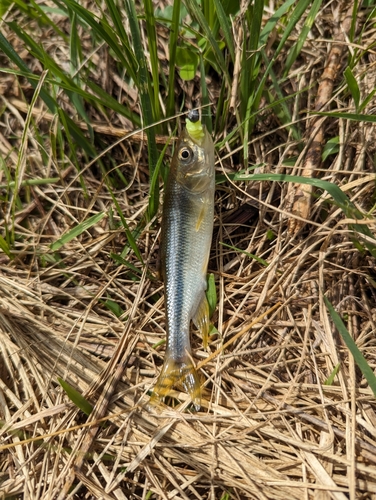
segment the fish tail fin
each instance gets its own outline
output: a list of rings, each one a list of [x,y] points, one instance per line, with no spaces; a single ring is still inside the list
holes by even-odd
[[[161,401],[164,397],[169,395],[170,392],[175,385],[180,383],[191,398],[196,410],[200,409],[201,399],[201,383],[197,372],[191,360],[188,356],[182,360],[175,360],[170,357],[166,357],[160,374],[151,397],[151,403],[156,404]]]

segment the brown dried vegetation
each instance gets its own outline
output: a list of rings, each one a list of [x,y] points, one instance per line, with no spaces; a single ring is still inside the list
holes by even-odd
[[[359,251],[342,212],[326,194],[314,192],[309,215],[296,213],[294,221],[305,222],[296,234],[288,231],[292,205],[289,184],[228,182],[218,185],[215,226],[210,267],[216,278],[218,305],[212,321],[220,333],[212,336],[212,353],[242,330],[243,334],[210,361],[196,332],[192,334],[195,362],[201,363],[205,398],[200,412],[190,412],[187,394],[177,392],[170,405],[160,409],[150,408],[148,394],[154,383],[164,355],[164,316],[163,287],[156,277],[160,218],[147,225],[137,241],[146,267],[130,251],[126,258],[139,272],[115,262],[111,254],[121,255],[127,242],[117,216],[110,217],[113,202],[99,167],[81,155],[81,175],[64,155],[57,159],[52,147],[42,155],[37,133],[54,136],[55,120],[39,99],[34,109],[28,108],[33,92],[27,81],[3,73],[1,84],[0,151],[3,157],[0,184],[6,184],[6,171],[27,168],[28,178],[61,177],[58,183],[20,187],[20,203],[15,205],[13,259],[0,253],[0,454],[0,498],[181,499],[213,499],[225,498],[338,500],[376,498],[376,399],[334,327],[322,297],[324,292],[342,316],[349,331],[373,370],[376,365],[376,323],[375,259],[366,251]],[[320,118],[324,141],[339,135],[339,152],[316,164],[311,174],[337,184],[363,213],[371,215],[366,224],[374,232],[375,155],[374,124]],[[103,149],[111,147],[116,165],[129,183],[112,189],[130,228],[134,229],[147,209],[149,176],[143,133],[120,138],[132,125],[115,115],[109,124],[93,113],[91,119],[95,132],[103,134]],[[297,93],[292,109],[300,111],[293,117],[303,131],[311,126],[305,109],[314,109],[315,95],[337,30],[329,7],[320,12],[312,34],[286,82],[284,92]],[[300,153],[289,129],[280,125],[275,114],[261,114],[250,148],[250,157],[260,173],[300,173],[301,158],[291,168],[287,160],[305,153],[311,144],[307,135],[304,151]],[[121,87],[110,57],[97,54],[98,83],[117,96],[135,91]],[[48,246],[84,219],[102,210],[109,216],[54,253]],[[366,96],[375,86],[374,52],[366,48],[357,72]],[[88,419],[69,399],[56,380],[59,376],[75,388],[96,408]],[[226,143],[218,153],[218,175],[241,169],[237,149]],[[345,111],[352,101],[339,90],[348,49],[346,45],[335,78],[332,102]],[[11,30],[5,35],[30,67],[37,65]],[[68,65],[67,49],[50,39],[50,55]],[[12,227],[10,203],[2,202],[1,233]],[[199,93],[198,80],[183,86],[193,101]],[[22,138],[27,111],[32,115],[21,160]],[[215,113],[219,82],[208,83]],[[368,27],[367,42],[370,47],[376,42],[376,31]],[[324,384],[339,363],[339,370],[331,385]],[[176,92],[182,100],[182,87],[177,80]],[[359,13],[359,30],[367,13]],[[38,28],[33,36],[49,37]],[[273,312],[256,319],[278,303]],[[3,68],[10,63],[0,55]],[[70,111],[69,101],[59,103]],[[373,113],[375,100],[366,108]],[[137,94],[132,96],[137,111]]]

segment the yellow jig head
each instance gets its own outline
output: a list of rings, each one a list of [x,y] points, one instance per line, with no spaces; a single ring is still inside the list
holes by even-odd
[[[205,135],[203,127],[199,119],[199,115],[198,110],[194,109],[189,111],[186,121],[186,128],[189,135],[195,142],[200,144],[201,140],[203,139]]]

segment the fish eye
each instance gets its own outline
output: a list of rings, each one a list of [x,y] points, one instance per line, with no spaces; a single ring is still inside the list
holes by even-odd
[[[191,159],[191,158],[193,154],[192,149],[187,147],[184,147],[180,149],[178,155],[180,161],[186,162]]]

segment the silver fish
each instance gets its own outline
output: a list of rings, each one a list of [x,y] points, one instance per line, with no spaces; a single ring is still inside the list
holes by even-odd
[[[190,325],[191,319],[202,334],[204,347],[207,347],[209,326],[209,308],[205,293],[206,287],[206,276],[211,244],[213,227],[215,179],[214,156],[214,147],[210,134],[201,124],[187,120],[187,126],[179,137],[172,161],[165,192],[162,223],[161,254],[162,276],[164,280],[166,313],[167,344],[163,367],[153,392],[151,402],[157,402],[168,395],[174,385],[180,383],[189,394],[196,408],[200,408],[201,394],[201,383],[197,372],[192,363],[190,339]]]

